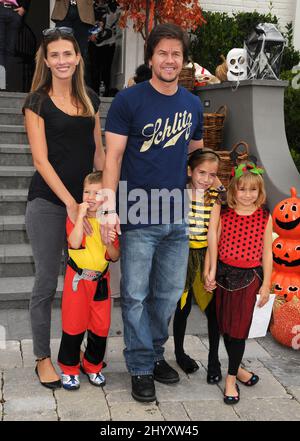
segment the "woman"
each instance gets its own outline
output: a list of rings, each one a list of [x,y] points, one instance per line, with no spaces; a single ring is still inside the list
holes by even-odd
[[[25,219],[27,232],[32,246],[36,272],[30,307],[34,354],[37,358],[36,373],[42,385],[52,389],[61,387],[61,383],[51,361],[50,338],[51,304],[56,291],[62,252],[65,242],[65,223],[67,214],[74,223],[77,215],[78,205],[82,196],[82,184],[85,176],[92,171],[93,165],[98,170],[102,170],[105,158],[101,138],[101,131],[98,112],[99,100],[93,91],[86,89],[84,82],[84,67],[78,44],[75,39],[71,28],[56,28],[43,30],[43,40],[36,56],[36,68],[32,84],[31,92],[26,99],[23,110],[29,141],[36,170],[30,185]],[[87,220],[84,227],[90,233],[90,227]]]

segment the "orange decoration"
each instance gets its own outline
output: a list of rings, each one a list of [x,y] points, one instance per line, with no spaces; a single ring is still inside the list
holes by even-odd
[[[300,238],[295,240],[287,239],[281,238],[283,237],[278,237],[273,243],[272,247],[273,253],[274,268],[278,271],[284,271],[285,273],[298,272],[300,278]]]
[[[286,346],[291,347],[296,350],[300,350],[300,302],[298,298],[294,297],[292,301],[282,304],[280,299],[276,299],[274,304],[273,313],[273,318],[271,323],[270,328],[271,333],[276,340],[280,343]],[[276,302],[280,304],[276,306]]]
[[[284,200],[278,203],[274,209],[273,214],[273,223],[275,232],[281,237],[285,238],[296,239],[300,239],[300,199],[297,195],[296,189],[293,186],[291,189],[291,197]]]

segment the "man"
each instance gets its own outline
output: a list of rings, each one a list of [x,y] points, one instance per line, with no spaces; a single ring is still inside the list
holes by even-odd
[[[54,8],[50,19],[56,23],[56,27],[60,27],[64,26],[73,28],[75,37],[79,44],[82,56],[86,62],[88,43],[88,31],[95,24],[95,19],[93,5],[93,0],[56,0]]]
[[[203,147],[202,134],[202,123],[203,111],[199,98],[178,85],[179,74],[188,56],[188,37],[178,26],[171,24],[160,24],[149,35],[146,52],[146,61],[152,69],[152,78],[118,93],[112,104],[107,118],[106,131],[107,152],[103,183],[108,198],[106,210],[102,211],[102,236],[108,244],[108,231],[113,228],[121,229],[117,215],[114,196],[120,177],[127,185],[127,194],[123,192],[124,182],[120,186],[119,200],[129,207],[122,222],[121,249],[121,302],[124,325],[125,355],[127,367],[132,377],[132,397],[138,401],[147,402],[156,400],[154,380],[167,384],[179,382],[179,374],[164,361],[164,344],[168,338],[168,324],[184,288],[188,254],[188,240],[183,211],[183,198],[176,202],[169,198],[168,202],[155,200],[155,192],[164,190],[165,194],[176,191],[182,196],[186,185],[188,148],[192,150]],[[139,204],[136,211],[133,203],[134,195],[139,193],[141,201],[146,194],[146,202]],[[124,214],[124,207],[122,203],[118,212]],[[141,218],[137,224],[138,212]],[[169,220],[165,221],[169,210]]]
[[[30,4],[30,0],[0,0],[0,75],[3,75],[7,77],[7,82],[9,82],[7,75],[9,72],[12,61],[15,54],[15,47],[19,29],[22,23],[22,19],[28,9]],[[6,89],[5,78],[0,78],[0,89]]]

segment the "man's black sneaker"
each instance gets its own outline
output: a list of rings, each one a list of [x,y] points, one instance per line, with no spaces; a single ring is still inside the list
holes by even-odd
[[[154,367],[154,372],[153,370],[155,380],[162,383],[169,384],[177,383],[179,380],[179,376],[176,370],[175,370],[164,360],[160,360],[155,362]]]
[[[140,402],[151,402],[156,400],[155,387],[154,382],[153,375],[136,375],[131,377],[132,381],[132,397],[136,400]]]

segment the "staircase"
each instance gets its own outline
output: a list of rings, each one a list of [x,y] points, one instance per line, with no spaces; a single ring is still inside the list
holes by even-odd
[[[24,126],[23,116],[21,110],[26,94],[0,92],[0,309],[17,308],[28,308],[29,301],[34,280],[34,265],[31,247],[29,243],[25,229],[25,221],[24,217],[29,183],[34,172],[31,154]],[[104,132],[105,120],[112,98],[102,98],[100,110],[102,133]],[[118,266],[111,269],[115,276],[112,282],[112,290],[114,296],[118,291]],[[63,278],[61,274],[54,303],[58,306],[61,297]]]

